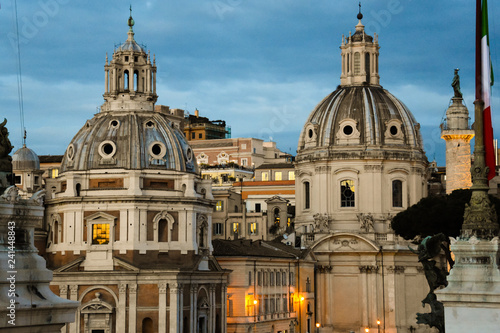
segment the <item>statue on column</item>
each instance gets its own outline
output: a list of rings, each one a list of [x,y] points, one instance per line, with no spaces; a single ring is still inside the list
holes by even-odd
[[[458,73],[459,69],[457,67],[454,72],[454,77],[451,86],[453,87],[454,91],[454,98],[458,98],[462,99],[463,97],[462,93],[460,89],[460,78]]]

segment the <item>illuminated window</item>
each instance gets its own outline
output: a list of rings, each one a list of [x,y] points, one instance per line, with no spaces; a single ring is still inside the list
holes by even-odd
[[[104,224],[93,224],[92,227],[93,236],[92,237],[92,244],[98,244],[100,245],[109,243],[109,237],[110,235],[109,230],[110,226],[109,222]]]
[[[239,234],[240,232],[240,223],[232,223],[232,233],[235,234]]]
[[[52,169],[51,172],[51,178],[57,178],[58,176],[59,171],[56,167],[56,169]]]
[[[403,200],[402,185],[402,181],[400,180],[394,180],[392,183],[392,189],[393,203],[393,207],[403,207]]]
[[[293,171],[289,171],[288,174],[288,179],[291,180],[295,180],[295,172]]]
[[[279,225],[280,223],[280,210],[279,208],[275,208],[274,211],[274,223],[275,225]]]
[[[282,179],[282,172],[275,172],[275,180],[277,181],[281,181]]]
[[[267,181],[269,180],[269,176],[268,172],[262,172],[262,181]]]
[[[219,200],[220,201],[217,201],[215,208],[216,211],[223,211],[223,201]]]
[[[341,188],[340,187],[341,200],[341,207],[354,207],[355,205],[355,192],[354,181],[350,180],[344,180],[340,182]]]
[[[249,234],[253,235],[257,235],[258,233],[258,223],[254,222],[253,223],[249,223]]]

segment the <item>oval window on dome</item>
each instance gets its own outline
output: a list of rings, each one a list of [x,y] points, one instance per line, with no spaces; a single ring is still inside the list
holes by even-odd
[[[110,127],[113,128],[118,128],[120,124],[118,120],[112,120],[110,123]]]
[[[67,157],[69,160],[73,160],[75,155],[75,148],[73,144],[70,144],[67,149]]]
[[[163,143],[159,142],[154,142],[150,144],[149,148],[149,152],[151,156],[155,159],[161,159],[165,156],[166,152],[166,147]]]
[[[104,159],[111,158],[116,152],[116,146],[114,142],[107,140],[109,141],[105,141],[100,144],[98,151],[101,156],[101,157],[106,158]]]
[[[313,136],[313,131],[314,130],[310,129],[309,128],[308,133],[309,138],[312,138]]]
[[[193,158],[193,153],[191,148],[189,147],[188,146],[186,153],[186,157],[188,162],[192,160]]]
[[[398,130],[397,126],[394,125],[390,127],[390,131],[391,135],[396,135],[398,134]]]
[[[345,127],[344,125],[343,132],[346,135],[351,135],[353,132],[353,127],[350,125],[346,125]]]
[[[155,127],[154,126],[154,125],[153,121],[149,121],[146,123],[146,127],[151,128]]]

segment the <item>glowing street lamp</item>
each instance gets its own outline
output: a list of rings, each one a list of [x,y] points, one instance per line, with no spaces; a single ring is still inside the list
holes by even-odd
[[[316,325],[316,332],[319,333],[319,329],[321,325],[319,325],[321,324],[317,322]]]
[[[365,332],[368,333],[369,332],[369,328],[365,328]]]
[[[378,329],[378,333],[380,333],[380,328],[381,322],[378,318],[377,321]]]

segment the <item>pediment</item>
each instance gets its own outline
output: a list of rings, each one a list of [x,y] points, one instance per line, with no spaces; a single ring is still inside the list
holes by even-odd
[[[355,234],[342,233],[344,234],[340,234],[332,235],[321,240],[313,246],[312,251],[316,253],[323,252],[378,252],[379,250],[376,244],[372,241]]]
[[[115,220],[116,218],[115,216],[108,214],[104,212],[97,212],[85,217],[85,220],[90,221],[101,219],[106,220]]]

